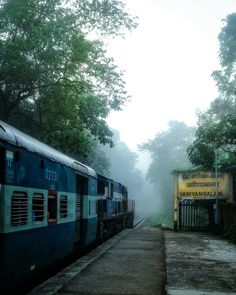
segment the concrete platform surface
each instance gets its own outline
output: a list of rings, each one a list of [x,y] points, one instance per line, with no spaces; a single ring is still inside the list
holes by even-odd
[[[202,233],[165,231],[166,262],[167,282],[167,294],[172,295],[199,295],[217,294],[221,295],[226,294],[236,295],[236,246],[216,236]]]
[[[107,295],[123,294],[136,295],[160,295],[165,293],[165,260],[163,231],[160,229],[154,229],[147,226],[141,226],[132,230],[125,230],[93,251],[88,255],[79,260],[58,274],[47,282],[30,292],[29,294],[33,295],[37,294],[46,295],[58,294],[63,295],[77,294],[84,295]]]

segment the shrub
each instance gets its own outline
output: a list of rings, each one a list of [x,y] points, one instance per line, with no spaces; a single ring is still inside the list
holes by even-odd
[[[151,227],[161,227],[161,225],[168,226],[166,227],[171,227],[171,222],[166,216],[162,215],[157,215],[159,216],[154,216],[151,218],[151,222],[150,223]]]
[[[224,237],[228,239],[230,241],[236,244],[236,223],[235,223],[231,225],[230,225],[226,232],[225,231]]]

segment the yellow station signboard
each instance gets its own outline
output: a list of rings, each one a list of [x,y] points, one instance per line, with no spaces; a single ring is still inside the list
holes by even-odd
[[[214,172],[208,171],[195,171],[175,171],[175,175],[174,177],[175,181],[174,200],[174,210],[173,214],[174,222],[174,228],[177,229],[178,218],[179,214],[178,210],[180,202],[186,200],[194,200],[192,201],[201,200],[218,200],[216,199],[223,200],[232,201],[232,177],[230,173],[226,172],[222,172],[218,171],[217,178]]]
[[[230,198],[231,193],[230,176],[229,172],[218,172],[217,180],[214,172],[195,171],[177,171],[175,176],[176,188],[175,192],[178,200],[185,199],[215,199],[217,194],[219,199],[225,199]]]

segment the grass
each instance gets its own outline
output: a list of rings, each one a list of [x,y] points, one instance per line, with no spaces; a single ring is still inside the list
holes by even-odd
[[[159,214],[161,215],[154,216],[151,218],[150,227],[160,227],[162,225],[166,225],[164,226],[171,227],[172,225],[172,223],[170,219],[168,219],[165,215]]]

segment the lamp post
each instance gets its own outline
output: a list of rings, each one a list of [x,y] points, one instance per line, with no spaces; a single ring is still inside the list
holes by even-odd
[[[216,201],[216,217],[215,222],[218,229],[219,223],[219,208],[218,191],[218,156],[217,149],[215,149],[215,185]]]

